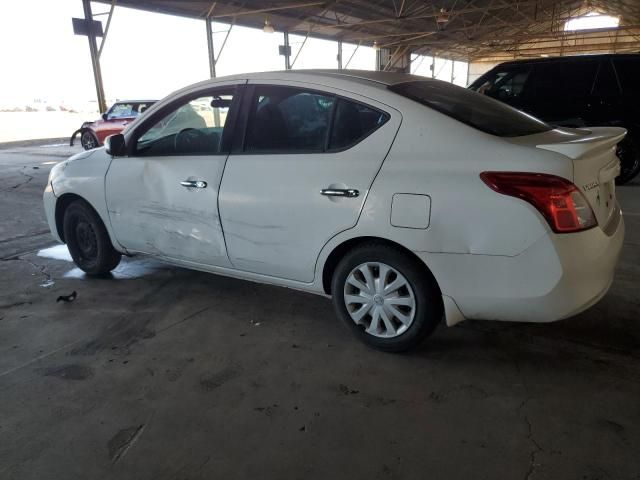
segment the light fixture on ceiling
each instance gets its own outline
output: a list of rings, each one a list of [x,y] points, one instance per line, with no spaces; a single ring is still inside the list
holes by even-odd
[[[379,50],[380,48],[377,42],[378,41],[374,41],[372,47],[375,50]]]
[[[270,33],[270,34],[275,32],[274,28],[270,22],[268,18],[265,18],[263,29],[263,32],[266,33]]]
[[[439,15],[436,16],[436,22],[439,24],[444,24],[448,23],[449,19],[449,13],[445,8],[441,8],[440,11]]]

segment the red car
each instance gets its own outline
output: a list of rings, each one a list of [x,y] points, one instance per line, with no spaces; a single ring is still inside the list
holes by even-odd
[[[73,146],[75,138],[80,133],[80,140],[81,144],[86,151],[103,145],[104,140],[107,136],[121,132],[125,127],[129,123],[151,106],[157,100],[133,100],[131,101],[120,101],[115,103],[107,112],[102,114],[102,118],[92,122],[84,122],[81,127],[72,134],[69,145]]]

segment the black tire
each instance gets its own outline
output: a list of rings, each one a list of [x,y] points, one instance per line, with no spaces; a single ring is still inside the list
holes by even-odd
[[[640,171],[640,149],[637,142],[631,137],[627,137],[617,146],[617,154],[620,160],[621,169],[621,173],[616,179],[616,185],[623,185],[627,183],[637,176]]]
[[[65,210],[63,223],[64,237],[70,253],[76,265],[90,276],[104,276],[114,269],[119,263],[122,255],[114,249],[102,220],[89,204],[82,200],[74,200]]]
[[[85,150],[90,150],[99,147],[99,143],[97,138],[94,133],[89,130],[86,130],[81,133],[80,141],[82,146]]]
[[[383,243],[373,242],[356,247],[345,255],[335,269],[332,280],[332,301],[337,314],[362,342],[374,348],[388,352],[402,352],[418,346],[427,336],[431,334],[443,317],[443,305],[440,291],[435,280],[425,266],[421,265],[419,260],[398,248]],[[393,337],[385,338],[366,332],[366,329],[371,327],[371,320],[368,325],[359,325],[353,320],[345,302],[345,285],[350,274],[357,267],[370,262],[387,265],[402,275],[407,281],[411,288],[415,305],[413,320],[407,329]]]

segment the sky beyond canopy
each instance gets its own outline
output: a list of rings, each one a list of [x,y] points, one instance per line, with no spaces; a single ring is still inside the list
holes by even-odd
[[[73,35],[71,17],[83,17],[82,1],[78,0],[26,0],[9,2],[5,0],[0,3],[0,64],[2,68],[0,79],[0,105],[18,105],[42,100],[55,104],[94,101],[95,93],[87,37]],[[209,77],[205,21],[188,19],[116,7],[101,59],[106,96],[109,100],[132,98],[161,98],[177,89]],[[234,27],[217,65],[218,76],[251,71],[284,70],[284,58],[278,55],[278,46],[284,42],[282,32],[267,34],[260,30]],[[337,47],[335,42],[309,38],[293,68],[337,68]],[[374,69],[375,50],[361,46],[348,68]],[[217,52],[224,38],[228,25],[213,24],[214,42]],[[291,35],[292,61],[304,37]],[[93,3],[93,14],[108,11],[108,6]],[[356,46],[344,44],[343,51],[345,62]],[[107,16],[96,17],[105,25]]]

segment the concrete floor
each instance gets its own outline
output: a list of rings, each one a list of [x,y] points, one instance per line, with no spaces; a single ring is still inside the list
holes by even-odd
[[[406,355],[387,355],[362,346],[337,321],[327,298],[135,260],[125,262],[113,279],[84,279],[67,260],[38,257],[38,250],[52,245],[41,207],[41,196],[51,164],[69,155],[69,147],[34,147],[0,151],[0,346],[0,479],[224,479],[235,478],[322,479],[385,478],[424,479],[640,479],[640,183],[618,189],[629,233],[611,292],[594,308],[572,319],[544,326],[470,321],[451,328],[441,326],[419,351]],[[73,303],[56,303],[57,297],[75,290],[78,296]]]

